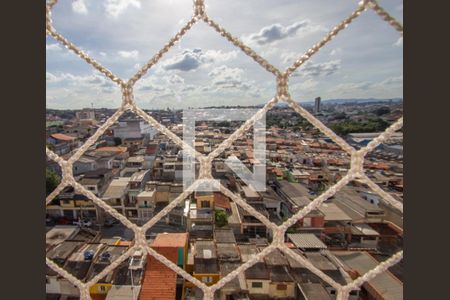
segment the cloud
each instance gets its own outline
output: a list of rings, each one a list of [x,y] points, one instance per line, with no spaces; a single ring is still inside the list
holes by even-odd
[[[209,71],[208,76],[212,77],[212,83],[214,87],[221,88],[245,88],[242,81],[242,76],[244,72],[241,68],[230,68],[222,64],[222,66],[215,68],[210,72]]]
[[[88,12],[86,4],[84,0],[77,0],[72,2],[72,11],[79,14],[86,15],[88,14]]]
[[[80,90],[84,92],[87,89],[95,89],[102,92],[106,93],[110,93],[117,90],[116,86],[113,82],[106,78],[101,74],[95,71],[91,74],[81,75],[76,75],[69,73],[62,73],[54,74],[50,72],[46,72],[46,80],[48,84],[56,84],[60,87],[69,87],[73,90]]]
[[[302,67],[292,74],[293,77],[299,76],[306,77],[317,77],[328,76],[334,74],[340,69],[341,65],[341,61],[339,60],[334,60],[330,61],[321,63],[316,63],[316,64],[309,61],[306,62]]]
[[[398,87],[398,86],[402,87],[403,85],[403,75],[398,75],[400,76],[395,76],[387,78],[380,82],[375,83],[374,82],[373,87],[380,88],[384,88],[386,89],[394,87]]]
[[[281,55],[281,59],[284,64],[291,63],[293,63],[300,55],[298,53],[292,52],[283,52]]]
[[[46,72],[46,79],[47,83],[55,83],[59,81],[59,78],[53,74],[49,72]]]
[[[400,37],[393,45],[393,46],[398,47],[404,46],[403,45],[403,37]]]
[[[46,44],[46,50],[51,51],[58,51],[62,49],[60,45],[56,43],[52,43],[54,44]]]
[[[223,52],[222,51],[210,50],[204,51],[199,48],[194,49],[186,49],[180,54],[172,58],[165,60],[162,65],[164,70],[177,70],[185,72],[195,70],[202,66],[209,65],[213,63],[223,62],[235,58],[237,55],[237,51]]]
[[[330,90],[326,93],[335,97],[349,97],[353,98],[360,97],[378,97],[383,98],[400,97],[402,96],[403,82],[403,76],[401,75],[399,76],[393,76],[377,82],[371,82],[367,81],[343,83],[338,85]]]
[[[308,79],[304,81],[303,81],[300,83],[291,85],[292,90],[304,92],[306,91],[311,92],[311,90],[317,87],[319,83],[320,82],[313,80],[315,79]]]
[[[137,59],[139,55],[139,52],[137,50],[133,50],[131,51],[119,51],[117,52],[120,57],[127,59]]]
[[[215,68],[207,74],[213,79],[211,85],[205,86],[201,90],[207,92],[212,92],[216,93],[220,91],[225,93],[231,96],[235,96],[235,93],[241,93],[243,92],[247,95],[254,97],[260,96],[261,92],[256,82],[247,80],[243,78],[244,70],[239,68],[231,68],[224,65]]]
[[[165,92],[166,93],[171,90],[176,89],[182,90],[184,83],[184,79],[176,74],[168,74],[163,76],[152,76],[146,77],[140,80],[136,84],[136,89],[139,91]]]
[[[372,84],[373,83],[365,81],[363,82],[356,82],[342,83],[338,85],[333,88],[331,94],[333,94],[337,96],[358,97],[361,95],[367,95],[368,93],[367,91],[371,88]]]
[[[330,56],[335,56],[341,53],[342,51],[342,49],[340,48],[335,48],[330,51]]]
[[[138,0],[107,0],[104,5],[105,9],[106,12],[108,16],[116,18],[120,15],[129,7],[141,8],[141,2]]]
[[[264,27],[257,33],[252,34],[244,39],[248,40],[251,43],[255,43],[261,45],[268,44],[290,37],[297,35],[298,32],[310,32],[318,30],[322,27],[316,26],[311,24],[309,20],[305,20],[300,22],[296,22],[290,25],[286,26],[277,23]]]

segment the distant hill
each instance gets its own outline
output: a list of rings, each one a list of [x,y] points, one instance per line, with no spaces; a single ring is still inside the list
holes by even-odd
[[[370,98],[366,98],[368,99],[362,98],[351,98],[349,99],[322,99],[321,102],[325,104],[345,104],[356,103],[360,104],[378,102],[383,102],[392,100],[394,102],[401,102],[404,100],[401,98],[384,99]],[[314,100],[310,100],[308,101],[302,101],[298,102],[304,105],[312,105],[314,104]]]

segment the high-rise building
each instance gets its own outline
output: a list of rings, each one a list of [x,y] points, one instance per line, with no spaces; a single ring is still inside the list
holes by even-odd
[[[321,97],[317,97],[315,98],[314,113],[316,113],[316,114],[320,112]]]

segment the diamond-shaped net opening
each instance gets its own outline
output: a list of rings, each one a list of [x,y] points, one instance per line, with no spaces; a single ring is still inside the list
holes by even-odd
[[[195,0],[192,18],[146,63],[138,67],[137,72],[128,80],[121,79],[81,49],[53,26],[51,12],[57,1],[47,1],[46,16],[46,25],[47,35],[52,37],[59,44],[68,49],[120,87],[122,92],[122,105],[71,157],[62,158],[47,147],[47,156],[58,163],[62,176],[62,183],[56,191],[49,194],[46,201],[47,205],[67,186],[72,186],[76,192],[88,198],[97,206],[122,223],[134,233],[134,242],[125,245],[126,251],[122,252],[112,261],[110,251],[103,252],[83,251],[81,255],[83,260],[99,258],[104,268],[97,274],[90,277],[85,281],[64,269],[48,256],[46,261],[52,276],[60,276],[74,289],[81,299],[91,299],[92,289],[101,289],[102,280],[113,272],[124,272],[124,264],[131,258],[143,257],[147,254],[191,283],[191,295],[198,292],[203,295],[203,299],[213,299],[220,290],[228,288],[238,277],[248,273],[263,261],[266,268],[275,260],[284,260],[284,264],[274,266],[273,274],[280,280],[284,280],[285,275],[279,267],[286,267],[296,262],[332,287],[338,299],[347,299],[364,284],[371,282],[402,259],[403,253],[401,249],[386,260],[377,256],[368,270],[361,270],[360,277],[356,276],[345,282],[337,280],[325,272],[303,253],[293,250],[284,238],[288,228],[295,224],[309,212],[317,208],[351,181],[357,179],[363,182],[380,195],[380,201],[388,203],[402,213],[403,204],[383,190],[364,173],[364,158],[372,150],[387,140],[402,126],[402,117],[366,146],[357,150],[327,127],[316,117],[298,104],[289,95],[288,78],[317,52],[350,24],[355,19],[371,9],[403,36],[403,26],[387,12],[374,0],[362,0],[353,11],[284,71],[281,71],[247,45],[230,33],[207,14],[207,9],[203,0]],[[207,278],[205,282],[199,280],[181,267],[179,262],[174,262],[156,251],[147,243],[146,232],[191,194],[202,184],[215,184],[211,180],[211,165],[213,157],[208,158],[183,141],[175,134],[137,106],[133,96],[133,87],[193,25],[198,22],[203,22],[256,62],[263,68],[274,75],[277,85],[276,101],[286,103],[299,114],[351,156],[349,172],[302,209],[280,225],[275,225],[249,203],[223,186],[216,186],[220,191],[248,213],[268,227],[272,232],[272,236],[266,248],[255,245],[255,249],[247,251],[245,262],[236,269],[225,267],[221,271],[218,278]],[[74,164],[118,119],[126,110],[131,110],[160,131],[185,151],[196,157],[199,161],[200,169],[198,178],[191,184],[185,187],[183,192],[142,226],[132,223],[123,215],[76,181],[73,169]],[[289,280],[276,282],[275,289],[281,293],[290,292]],[[352,259],[343,258],[345,264],[351,269]],[[250,282],[251,287],[258,288],[262,283]],[[256,114],[249,119],[250,123],[257,118]],[[129,269],[140,268],[129,263]],[[211,252],[205,251],[202,255],[211,256]],[[51,254],[52,248],[48,248],[47,255]],[[268,110],[272,106],[268,105],[262,110]],[[232,144],[231,139],[223,145]],[[308,290],[307,285],[300,290]],[[104,242],[101,247],[108,247]],[[243,127],[237,131],[244,131]],[[265,274],[256,270],[256,273]]]
[[[276,83],[272,74],[263,70],[260,65],[220,36],[217,32],[205,23],[196,23],[185,36],[181,38],[176,47],[171,48],[135,85],[135,94],[136,104],[141,107],[164,107],[175,109],[185,106],[188,102],[190,107],[196,108],[200,107],[229,106],[239,103],[240,107],[264,103],[276,93]]]

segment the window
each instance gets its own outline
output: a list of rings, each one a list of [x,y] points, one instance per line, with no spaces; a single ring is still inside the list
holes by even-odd
[[[211,276],[205,276],[207,277],[202,277],[202,282],[205,283],[212,283],[212,281],[213,281]]]
[[[303,226],[306,227],[311,227],[311,218],[304,218],[303,221]]]
[[[278,284],[277,286],[277,290],[287,290],[287,285],[285,284]]]
[[[201,201],[201,208],[209,208],[210,206],[210,205],[209,201]]]
[[[144,201],[144,206],[147,207],[148,207],[148,201]]]
[[[252,282],[252,288],[262,288],[263,284],[262,282]]]
[[[106,290],[105,286],[101,285],[99,288],[99,289],[101,292],[105,292]]]

